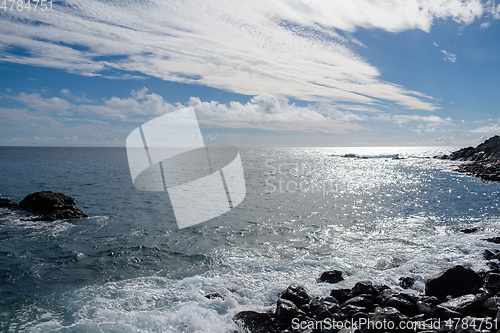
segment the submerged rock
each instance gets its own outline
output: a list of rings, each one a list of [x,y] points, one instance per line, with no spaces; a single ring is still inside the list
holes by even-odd
[[[55,193],[50,191],[43,191],[34,193],[28,195],[19,203],[19,207],[26,210],[42,216],[36,220],[49,221],[53,221],[59,219],[70,219],[88,217],[84,212],[77,208],[75,201],[72,197],[59,193]]]

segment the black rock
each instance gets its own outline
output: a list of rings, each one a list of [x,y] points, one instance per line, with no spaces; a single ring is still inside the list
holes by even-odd
[[[355,306],[364,307],[369,309],[373,308],[374,305],[372,301],[367,298],[361,296],[357,296],[352,298],[351,298],[344,302],[341,306],[344,307],[348,305],[353,305]]]
[[[344,280],[342,276],[342,272],[338,270],[329,270],[331,271],[326,271],[322,273],[319,279],[320,282],[337,283],[343,280]]]
[[[438,298],[442,299],[449,295],[456,297],[468,294],[474,294],[481,287],[482,279],[478,274],[469,268],[466,268],[460,265],[457,265],[434,277],[427,280],[425,287],[425,294],[431,296],[435,296]]]
[[[483,251],[483,256],[486,260],[499,259],[500,259],[500,251],[498,250],[492,250],[494,251],[488,250],[487,249]]]
[[[224,300],[224,296],[218,292],[215,292],[207,294],[203,297],[210,299],[212,299],[221,298],[223,300]]]
[[[469,315],[475,316],[480,314],[481,306],[484,300],[475,295],[469,294],[461,296],[440,304],[439,306],[458,312],[466,316]]]
[[[299,307],[305,304],[308,304],[310,300],[308,295],[304,288],[300,286],[296,285],[289,285],[287,289],[282,293],[280,297],[283,299],[289,300],[293,302],[297,307]]]
[[[423,314],[426,316],[428,316],[432,314],[432,308],[426,302],[422,301],[418,301],[416,304],[416,307],[419,314]]]
[[[77,208],[74,199],[66,195],[49,191],[41,191],[43,192],[38,192],[27,195],[19,204],[20,208],[24,209],[37,214],[41,214],[43,216],[38,220],[51,221],[59,219],[69,219],[87,217],[87,215]]]
[[[413,303],[409,300],[401,295],[393,295],[393,296],[386,300],[383,305],[386,307],[392,307],[396,309],[402,313],[408,316],[413,316],[419,313],[415,303]]]
[[[397,309],[390,307],[385,307],[387,308],[378,309],[375,313],[372,319],[372,325],[375,327],[380,326],[384,328],[384,329],[376,331],[401,332],[399,324],[403,321],[408,321],[408,317],[407,317],[400,313]],[[394,329],[389,329],[392,327],[385,327],[388,325],[383,323],[390,323],[394,325]]]
[[[9,208],[13,208],[18,207],[19,203],[15,201],[5,198],[0,198],[0,208],[5,208],[5,207]]]
[[[297,306],[291,301],[286,299],[281,299],[281,298],[277,300],[276,316],[277,318],[286,325],[290,325],[293,318],[297,317],[299,315],[305,315],[304,311],[299,310]]]
[[[431,317],[436,318],[442,319],[444,320],[456,318],[461,318],[465,316],[459,312],[449,309],[440,305],[437,305],[433,310]]]
[[[493,292],[494,293],[496,293],[500,291],[500,274],[498,273],[494,273],[491,272],[487,273],[485,278],[484,281],[484,288]]]
[[[232,318],[236,323],[240,323],[247,329],[252,333],[261,332],[265,329],[265,324],[271,319],[271,315],[267,313],[263,313],[252,311],[243,311],[238,313]]]
[[[482,307],[486,314],[493,315],[500,310],[500,296],[493,296],[493,297],[486,299],[483,304]]]
[[[474,233],[479,229],[477,228],[463,228],[465,229],[461,229],[460,231],[467,234]]]
[[[496,244],[500,244],[500,237],[494,237],[485,239],[483,239],[489,242],[495,243]]]
[[[354,287],[352,288],[349,297],[354,297],[363,294],[370,294],[374,296],[378,296],[378,292],[373,286],[371,281],[361,281],[356,283]]]
[[[334,289],[330,291],[330,296],[334,297],[339,303],[342,303],[349,299],[350,289]]]
[[[398,280],[400,281],[400,286],[404,289],[408,289],[412,287],[414,285],[415,279],[411,277],[402,277]]]

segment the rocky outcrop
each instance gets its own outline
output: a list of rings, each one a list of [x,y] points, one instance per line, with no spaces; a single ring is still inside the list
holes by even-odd
[[[435,156],[435,158],[463,161],[467,161],[470,163],[464,163],[458,167],[457,171],[479,177],[485,180],[489,180],[500,181],[500,136],[497,135],[490,138],[483,143],[474,148],[475,147],[466,147],[451,153],[451,155]]]
[[[19,206],[19,203],[15,201],[5,198],[0,198],[0,208],[6,208],[4,207],[11,208],[15,208]]]
[[[18,207],[22,209],[41,216],[34,219],[36,220],[49,221],[53,221],[59,219],[72,219],[86,217],[88,216],[84,212],[77,208],[75,201],[72,197],[59,193],[55,193],[50,191],[43,191],[34,193],[28,195],[19,203]]]
[[[495,271],[479,274],[468,268],[458,265],[447,270],[427,280],[425,285],[426,293],[422,295],[399,292],[383,285],[376,285],[369,281],[360,281],[351,289],[333,289],[328,297],[310,297],[305,289],[297,285],[292,285],[279,295],[274,309],[264,312],[244,311],[236,314],[233,319],[248,331],[256,333],[273,332],[279,333],[302,332],[314,333],[355,332],[495,332],[499,329],[500,311],[500,274]]]

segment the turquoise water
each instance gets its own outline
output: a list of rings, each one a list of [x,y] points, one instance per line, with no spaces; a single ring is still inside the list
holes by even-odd
[[[142,192],[134,189],[129,174],[125,148],[44,148],[0,147],[0,196],[18,200],[35,191],[50,190],[73,196],[79,207],[89,215],[88,219],[47,222],[24,221],[22,213],[0,208],[0,330],[10,332],[231,332],[237,328],[230,318],[240,310],[266,310],[273,306],[278,292],[290,283],[300,283],[313,295],[326,294],[333,286],[315,282],[322,271],[333,268],[342,270],[346,279],[339,286],[351,287],[357,280],[368,279],[397,288],[399,276],[412,276],[417,280],[413,292],[422,292],[425,278],[455,263],[467,264],[478,270],[487,270],[481,254],[483,249],[498,246],[482,240],[487,237],[498,236],[500,227],[500,185],[454,172],[455,162],[424,158],[453,150],[441,147],[389,148],[262,148],[240,149],[247,186],[247,196],[239,206],[222,216],[193,227],[178,230],[166,193]],[[225,299],[207,299],[203,295],[216,291],[225,295]],[[463,234],[458,230],[465,227],[479,227],[477,234]],[[365,158],[343,158],[345,153],[354,153]]]

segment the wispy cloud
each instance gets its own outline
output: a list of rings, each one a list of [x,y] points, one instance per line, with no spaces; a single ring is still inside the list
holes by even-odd
[[[443,50],[440,51],[444,54],[445,57],[443,58],[445,61],[449,61],[455,63],[457,59],[456,55],[454,54],[448,53],[447,51]]]
[[[386,101],[411,109],[436,110],[433,100],[426,96],[398,85],[380,80],[380,73],[376,68],[352,51],[349,41],[339,35],[335,29],[351,32],[359,28],[375,28],[396,32],[412,29],[430,30],[434,20],[450,18],[464,24],[470,24],[484,13],[484,8],[479,0],[425,0],[377,1],[361,0],[354,2],[335,0],[329,1],[281,0],[271,1],[258,0],[250,2],[222,0],[197,1],[167,2],[156,0],[141,3],[130,0],[115,2],[65,0],[54,5],[54,11],[43,15],[27,11],[3,13],[0,37],[0,61],[58,68],[88,76],[99,75],[110,77],[108,70],[121,70],[138,72],[170,81],[200,84],[248,95],[274,94],[294,97],[301,100],[346,102],[373,105]]]
[[[492,125],[486,126],[474,129],[469,132],[475,133],[488,134],[500,134],[500,125],[498,124],[494,124]]]

